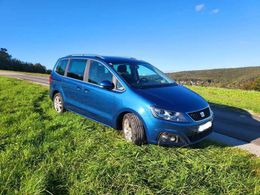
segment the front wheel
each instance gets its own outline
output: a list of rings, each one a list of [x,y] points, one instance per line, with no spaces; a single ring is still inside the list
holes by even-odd
[[[145,143],[146,143],[146,139],[144,127],[141,120],[135,115],[132,113],[128,113],[124,115],[122,123],[123,131],[125,139],[129,142],[131,142],[137,145],[141,145]]]
[[[60,93],[56,93],[54,96],[53,101],[53,105],[55,110],[59,113],[63,113],[65,111],[63,99]]]

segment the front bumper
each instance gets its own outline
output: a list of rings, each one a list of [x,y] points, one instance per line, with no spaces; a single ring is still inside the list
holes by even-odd
[[[149,120],[146,124],[146,129],[147,139],[148,143],[153,144],[166,145],[185,146],[189,145],[194,144],[201,141],[206,138],[209,134],[213,132],[213,116],[212,116],[200,121],[185,123],[176,123],[169,121],[162,120],[155,118]],[[176,135],[178,138],[176,142],[162,142],[160,138],[163,133],[174,135]],[[199,126],[208,122],[210,121],[212,122],[212,126],[205,130],[201,132],[198,131]]]

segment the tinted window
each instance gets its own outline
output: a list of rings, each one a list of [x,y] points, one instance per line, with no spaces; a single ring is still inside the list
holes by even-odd
[[[120,74],[118,75],[121,75],[126,81],[131,83],[133,78],[135,75],[134,76],[132,69],[131,71],[131,67],[130,64],[114,64],[113,66],[115,70]]]
[[[131,62],[133,63],[129,63],[113,64],[114,69],[115,69],[118,73],[126,82],[135,87],[140,88],[158,87],[171,85],[175,84],[175,82],[169,78],[163,73],[151,65],[146,63],[145,63]]]
[[[68,61],[69,60],[60,60],[58,63],[57,67],[56,68],[56,72],[61,75],[64,75]]]
[[[87,61],[88,60],[78,59],[72,59],[70,62],[69,68],[68,69],[67,76],[75,79],[82,80],[83,80],[85,69]]]
[[[122,73],[126,74],[131,75],[131,70],[129,65],[123,64],[117,64],[113,65],[114,69],[120,73]]]
[[[108,81],[112,82],[112,78],[113,76],[111,72],[102,64],[96,61],[91,61],[89,73],[89,77],[88,82],[96,84],[100,85],[99,84],[103,81]]]

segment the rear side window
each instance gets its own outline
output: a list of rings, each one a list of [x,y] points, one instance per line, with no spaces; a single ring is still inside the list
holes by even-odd
[[[70,62],[67,74],[67,77],[69,77],[80,80],[83,80],[84,76],[84,74],[86,66],[87,60],[81,59],[71,59]]]
[[[88,82],[99,85],[102,81],[108,81],[112,82],[113,75],[112,74],[104,65],[96,61],[91,61],[89,73],[89,77]]]
[[[61,75],[64,75],[68,61],[69,60],[60,60],[58,63],[57,67],[56,68],[56,72]]]

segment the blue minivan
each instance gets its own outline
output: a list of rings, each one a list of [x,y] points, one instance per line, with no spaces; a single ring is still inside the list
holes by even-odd
[[[123,131],[124,138],[128,141],[138,145],[147,143],[152,144],[184,146],[199,142],[209,135],[212,131],[213,113],[208,103],[199,95],[187,88],[178,84],[152,65],[144,61],[133,58],[90,55],[69,55],[58,60],[50,76],[50,96],[53,101],[54,108],[59,113],[69,110],[113,128]]]

